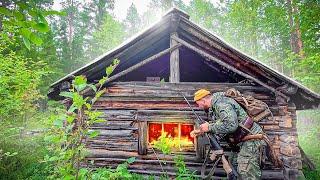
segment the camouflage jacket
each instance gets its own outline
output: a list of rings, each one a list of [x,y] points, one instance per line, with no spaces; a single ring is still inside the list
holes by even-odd
[[[211,108],[209,109],[210,115],[212,118],[214,123],[210,124],[209,127],[209,131],[213,133],[218,134],[224,135],[229,134],[235,132],[239,125],[239,123],[241,123],[246,120],[248,116],[246,112],[234,99],[224,96],[224,92],[217,92],[212,95],[212,97]],[[262,130],[260,126],[256,123],[254,123],[252,128],[251,129],[251,130],[254,134],[262,132]]]

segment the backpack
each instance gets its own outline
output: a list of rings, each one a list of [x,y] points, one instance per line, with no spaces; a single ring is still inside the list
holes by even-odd
[[[240,93],[240,92],[233,88],[232,88],[225,91],[224,94],[227,97],[229,97],[233,99],[242,106],[251,118],[256,122],[258,122],[267,116],[272,115],[272,114],[267,104],[264,102],[253,97],[249,95],[245,95]]]

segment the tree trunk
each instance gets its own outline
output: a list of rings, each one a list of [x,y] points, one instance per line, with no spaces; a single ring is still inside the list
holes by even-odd
[[[303,45],[303,43],[301,37],[300,25],[299,18],[299,12],[298,7],[294,2],[294,0],[287,0],[288,15],[289,19],[290,31],[290,42],[291,50],[301,58],[304,56],[302,51]]]
[[[69,25],[68,32],[68,42],[70,53],[70,61],[73,62],[74,62],[73,57],[73,48],[72,43],[73,45],[74,26],[74,22],[73,24],[74,18],[74,12],[75,8],[74,6],[74,2],[75,1],[71,0],[69,2],[69,9],[71,6],[71,9],[68,15],[68,27]],[[70,66],[69,72],[70,70],[70,72],[75,68],[71,66]]]

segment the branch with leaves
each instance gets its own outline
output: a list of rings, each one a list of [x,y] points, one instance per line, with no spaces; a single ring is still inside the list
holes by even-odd
[[[65,15],[65,13],[57,11],[51,10],[43,10],[36,7],[29,3],[19,2],[11,4],[6,7],[0,7],[0,20],[3,25],[2,29],[0,29],[1,33],[9,29],[9,33],[6,35],[10,36],[10,33],[14,33],[16,36],[20,36],[23,41],[25,46],[30,50],[32,44],[39,46],[41,46],[43,42],[42,38],[40,37],[41,33],[47,33],[50,29],[49,25],[46,19],[46,16],[53,15]]]
[[[46,156],[45,161],[54,163],[54,173],[52,178],[63,178],[80,179],[93,173],[88,170],[80,167],[80,163],[86,157],[85,144],[87,139],[97,137],[100,133],[97,131],[92,131],[88,129],[92,124],[97,123],[105,122],[106,120],[100,118],[102,114],[93,108],[94,104],[105,91],[105,89],[102,89],[105,83],[113,71],[119,63],[119,60],[114,60],[112,64],[106,68],[106,76],[101,79],[98,84],[95,85],[87,83],[87,79],[83,76],[76,76],[73,81],[71,89],[67,92],[61,92],[60,95],[64,97],[69,98],[72,103],[65,114],[64,114],[52,119],[54,125],[50,130],[45,139],[52,145],[48,148],[52,151],[53,156]],[[132,163],[134,159],[130,158],[127,163],[117,166],[119,167],[113,172],[123,174],[126,168],[128,163]],[[94,97],[85,97],[82,92],[88,88],[92,89],[95,93]],[[127,172],[126,176],[129,176]]]

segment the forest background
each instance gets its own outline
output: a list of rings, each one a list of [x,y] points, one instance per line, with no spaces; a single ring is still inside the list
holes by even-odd
[[[16,1],[0,0],[0,100],[0,179],[43,179],[49,176],[51,170],[43,158],[49,153],[44,136],[41,132],[50,126],[48,117],[60,110],[58,104],[47,99],[46,95],[49,89],[49,85],[60,78],[95,59],[100,55],[115,47],[127,39],[159,20],[162,14],[173,7],[178,7],[189,14],[191,20],[222,38],[227,42],[240,50],[280,72],[295,79],[314,91],[320,94],[320,2],[315,0],[233,0],[223,1],[191,0],[187,3],[181,0],[149,0],[145,13],[139,13],[134,3],[127,9],[125,19],[119,20],[114,12],[115,0],[62,0],[54,2],[54,0],[40,0]],[[320,175],[320,114],[319,110],[299,111],[298,120],[299,142],[303,149],[316,165],[316,171],[305,170],[306,178],[311,179],[318,179]],[[54,11],[54,6],[59,3],[59,11]]]

